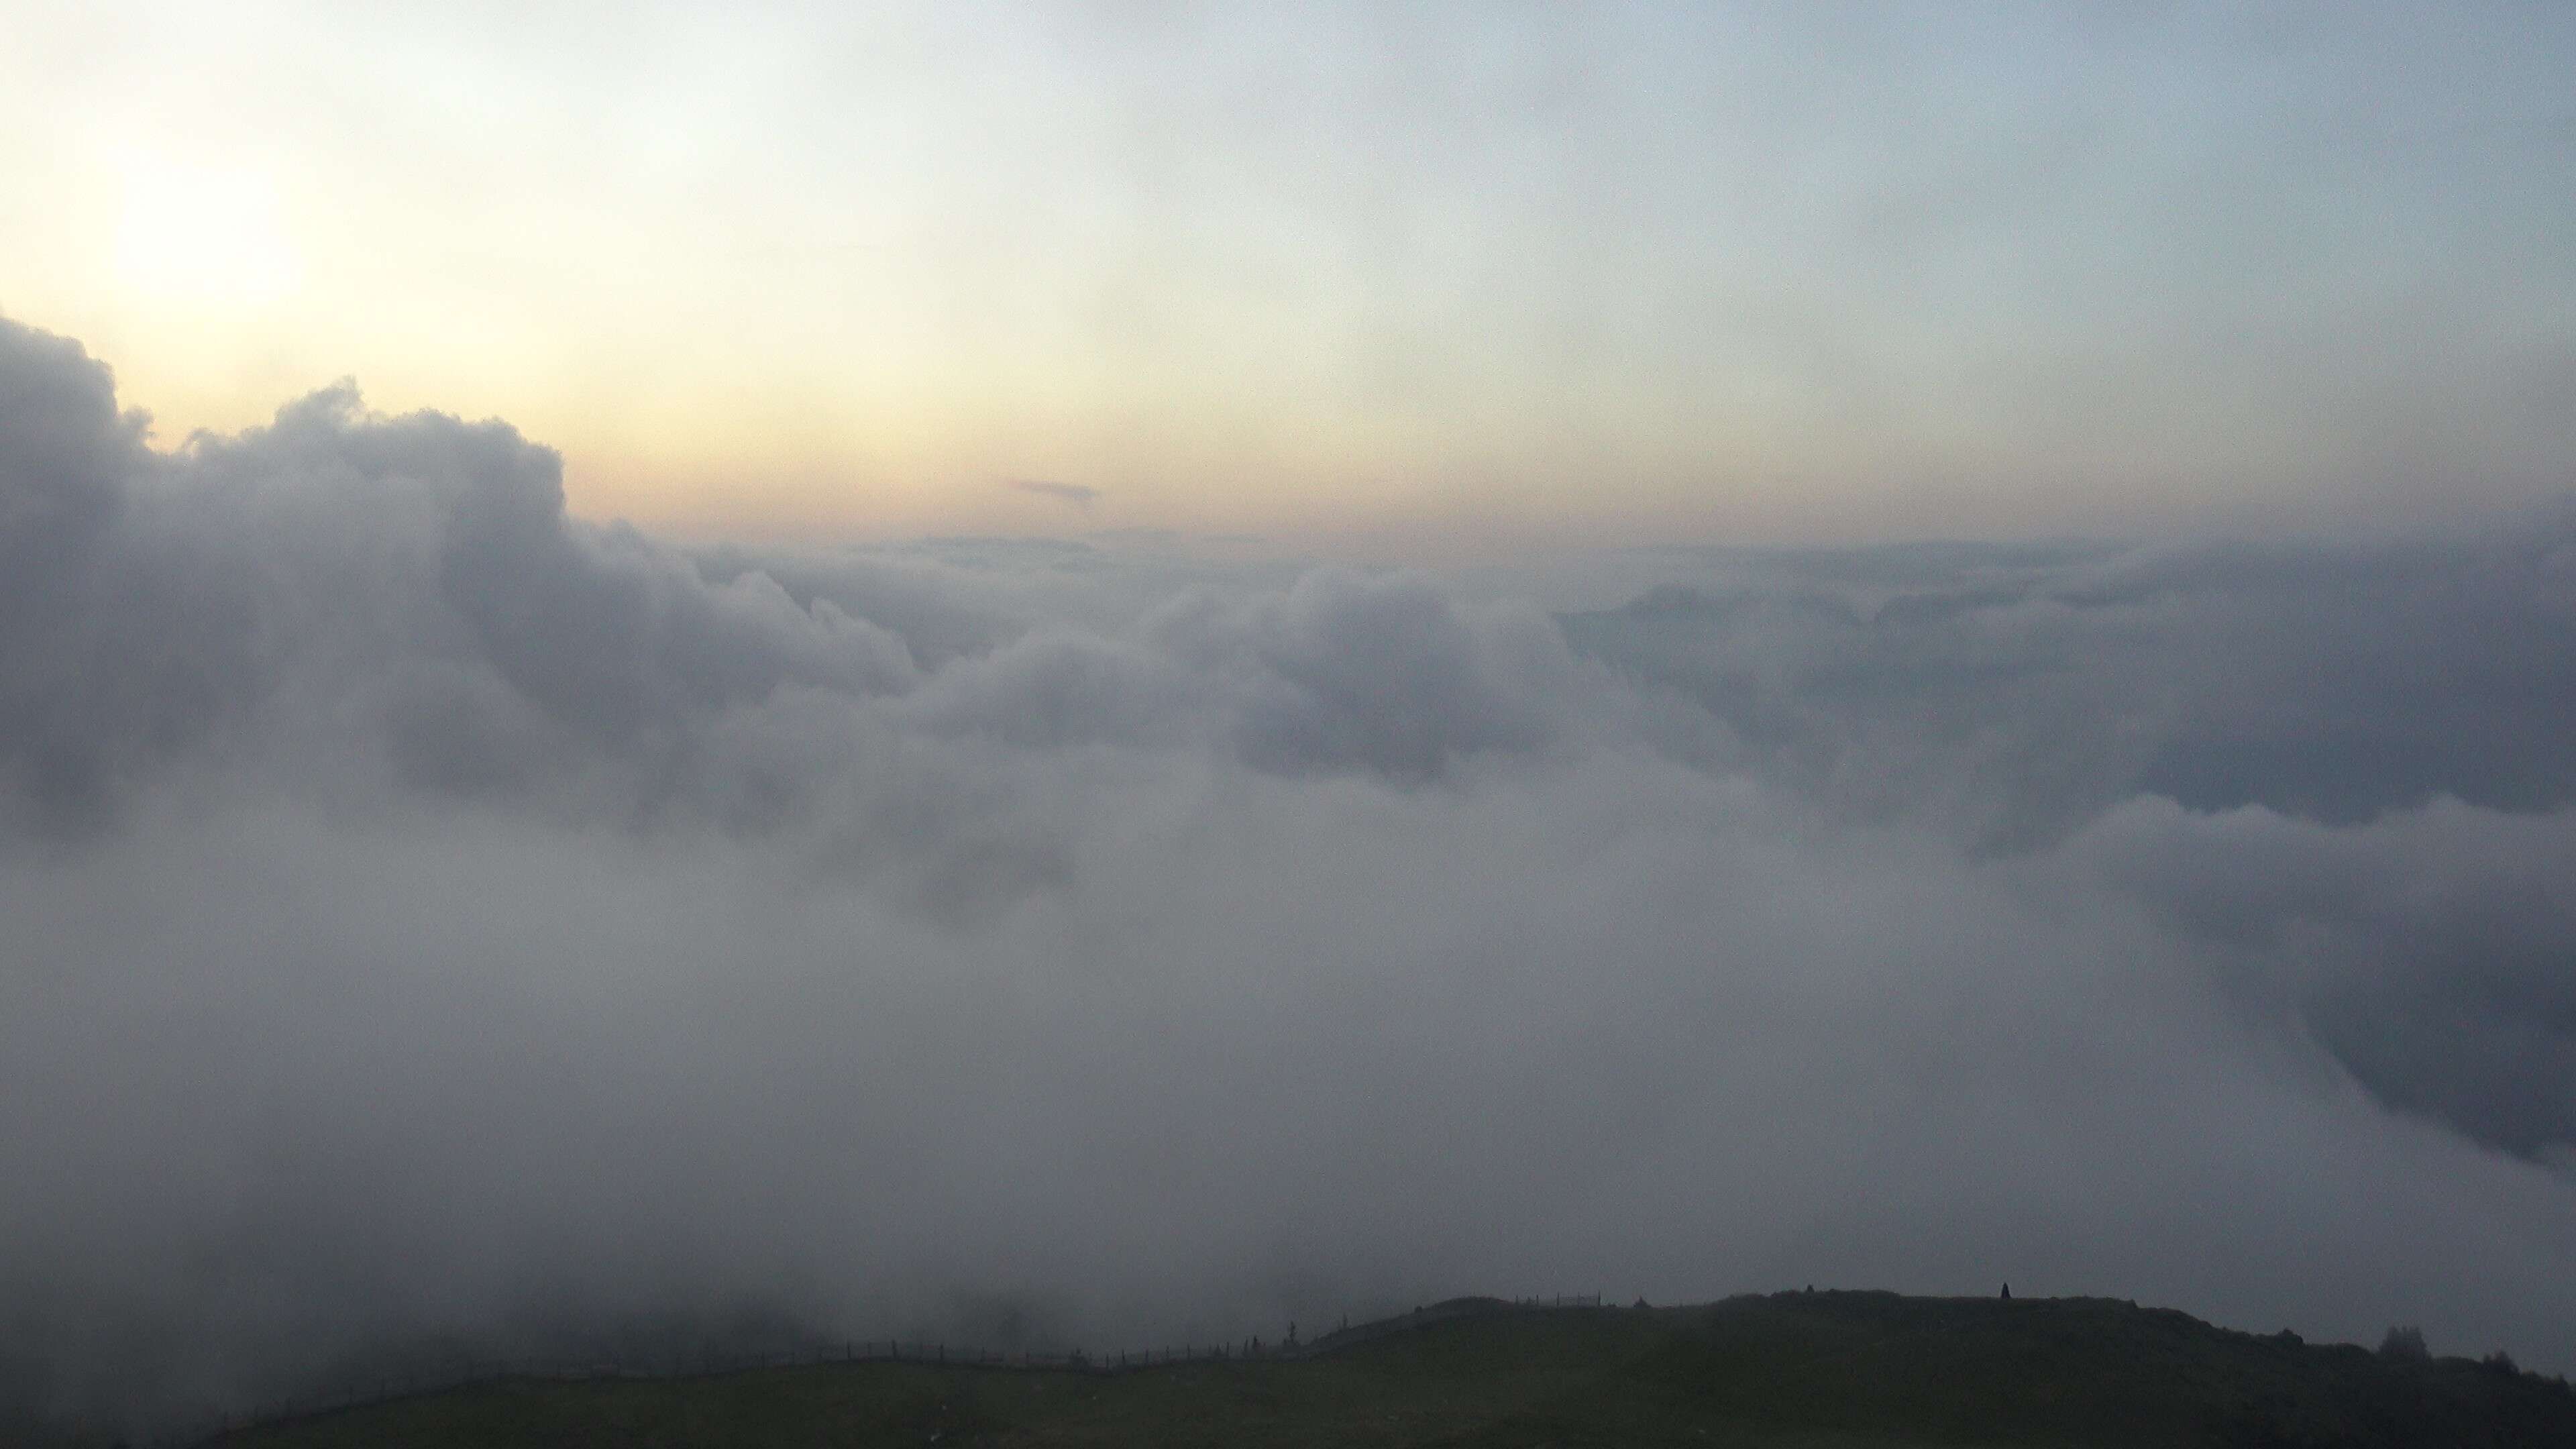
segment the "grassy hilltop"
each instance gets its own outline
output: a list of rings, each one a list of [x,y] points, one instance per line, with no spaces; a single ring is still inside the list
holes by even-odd
[[[528,1449],[610,1445],[640,1449],[749,1449],[753,1446],[1653,1446],[1798,1446],[1802,1449],[1883,1449],[1915,1445],[2576,1446],[2576,1398],[2562,1382],[2462,1359],[2416,1361],[2219,1330],[2180,1313],[2097,1299],[1990,1301],[1828,1291],[1782,1294],[1681,1309],[1519,1309],[1480,1299],[1334,1336],[1302,1358],[1174,1365],[1111,1373],[872,1363],[766,1370],[663,1382],[501,1382],[223,1435],[220,1449]]]

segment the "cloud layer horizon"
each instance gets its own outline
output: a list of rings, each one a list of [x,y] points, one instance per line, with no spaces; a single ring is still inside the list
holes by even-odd
[[[1415,572],[1282,567],[1030,541],[797,551],[678,545],[566,515],[558,459],[503,424],[375,414],[345,385],[287,405],[269,426],[158,451],[79,344],[0,319],[0,1416],[139,1427],[278,1396],[391,1360],[770,1333],[1099,1344],[1236,1336],[1463,1292],[1592,1291],[1673,1301],[1814,1282],[1931,1292],[2102,1293],[2336,1339],[2419,1321],[2438,1348],[2576,1369],[2576,699],[2576,508],[2369,543],[1655,553],[1624,606],[1573,612]]]

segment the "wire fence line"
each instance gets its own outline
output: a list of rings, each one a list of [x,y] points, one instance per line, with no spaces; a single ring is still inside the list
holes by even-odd
[[[1452,1301],[1389,1319],[1345,1327],[1319,1337],[1268,1342],[1260,1338],[1091,1354],[1077,1348],[1063,1351],[1000,1350],[900,1339],[849,1340],[785,1351],[689,1353],[663,1358],[618,1361],[553,1357],[465,1359],[439,1370],[383,1376],[376,1383],[338,1392],[279,1400],[201,1420],[190,1428],[140,1441],[147,1449],[197,1449],[238,1433],[409,1399],[470,1388],[522,1383],[676,1382],[763,1370],[874,1363],[899,1363],[948,1368],[1030,1370],[1115,1374],[1173,1365],[1305,1359],[1356,1342],[1475,1311],[1464,1303],[1520,1309],[1598,1308],[1599,1294]]]

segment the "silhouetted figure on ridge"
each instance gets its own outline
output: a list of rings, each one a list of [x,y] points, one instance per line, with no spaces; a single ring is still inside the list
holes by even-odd
[[[2001,1301],[2011,1301],[2011,1295],[2008,1282],[2002,1284],[2002,1290],[2000,1296]]]

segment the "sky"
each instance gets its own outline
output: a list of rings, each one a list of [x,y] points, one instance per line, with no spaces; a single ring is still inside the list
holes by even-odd
[[[704,538],[849,539],[1159,527],[1407,556],[1500,553],[1539,544],[2135,535],[2508,508],[2565,488],[2576,446],[2576,21],[2561,6],[1069,5],[76,5],[10,0],[0,74],[0,311],[85,340],[172,446],[197,428],[236,429],[345,376],[378,408],[504,417],[563,451],[574,511]]]
[[[2246,1330],[2364,1343],[2412,1323],[2437,1351],[2576,1366],[2576,503],[2561,9],[1496,8],[677,11],[65,8],[0,1],[0,783],[0,1439],[177,1434],[261,1404],[520,1355],[623,1362],[886,1337],[1036,1349],[1223,1341],[1483,1292],[1688,1302],[1803,1285],[2136,1299]]]

